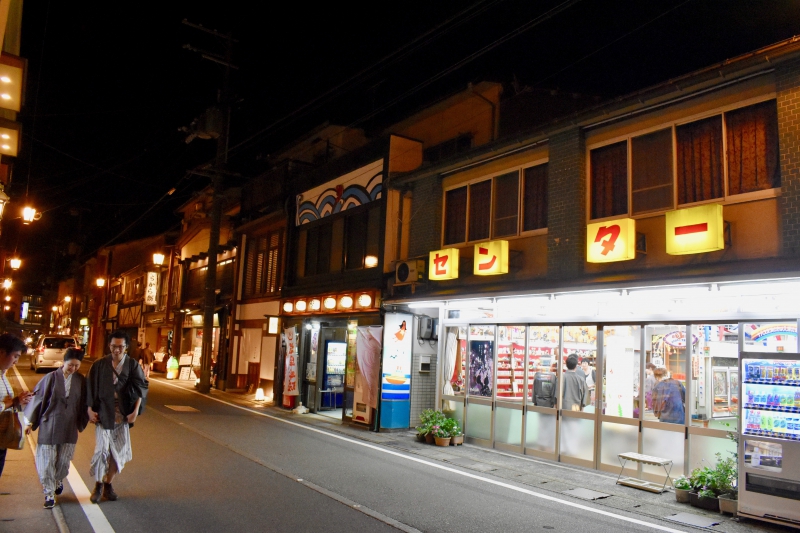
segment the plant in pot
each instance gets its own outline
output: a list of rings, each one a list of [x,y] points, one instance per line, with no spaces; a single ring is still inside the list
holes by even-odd
[[[689,503],[689,494],[692,490],[692,486],[688,478],[682,475],[681,477],[675,478],[673,484],[675,488],[676,498],[677,501],[683,503]]]
[[[719,506],[720,512],[729,513],[736,516],[738,509],[738,462],[733,456],[723,460],[720,453],[716,453],[718,460],[715,469],[716,484],[718,492]]]
[[[719,501],[717,497],[719,493],[717,489],[717,479],[715,474],[715,470],[708,467],[694,469],[688,479],[692,489],[689,495],[689,501],[692,506],[718,512],[719,510]]]
[[[431,431],[437,446],[449,446],[451,437],[450,436],[449,431],[445,428],[443,423],[432,426]]]
[[[450,444],[455,445],[463,444],[464,436],[458,421],[452,418],[447,418],[443,423],[442,421],[442,426],[447,432],[451,439]]]
[[[435,425],[438,418],[438,412],[432,409],[426,409],[421,412],[419,416],[421,423],[415,428],[417,431],[417,437],[419,440],[423,440],[429,443],[433,443],[432,427]]]

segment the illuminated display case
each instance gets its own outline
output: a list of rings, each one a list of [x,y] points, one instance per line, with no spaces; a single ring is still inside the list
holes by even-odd
[[[741,378],[739,441],[739,513],[745,516],[783,523],[798,523],[800,519],[800,354],[791,354],[743,352],[740,358],[739,374]]]

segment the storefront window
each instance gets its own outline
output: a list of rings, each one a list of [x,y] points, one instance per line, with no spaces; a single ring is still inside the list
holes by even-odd
[[[494,326],[470,326],[469,345],[469,395],[491,398],[493,394],[494,378]]]
[[[605,370],[603,374],[604,382],[602,412],[606,415],[628,418],[640,418],[640,382],[641,326],[605,326],[604,331],[604,362]],[[595,406],[595,387],[597,373],[590,359],[583,358],[582,367],[587,385],[587,398],[591,399],[586,405]]]
[[[797,327],[796,323],[745,323],[743,327],[744,331],[744,352],[765,352],[769,353],[794,352],[798,352],[797,333]]]
[[[537,406],[546,407],[556,407],[557,387],[556,373],[557,369],[557,356],[559,348],[559,342],[560,326],[529,326],[528,331],[528,360],[527,364],[528,392],[528,401]]]
[[[693,333],[697,340],[696,348],[692,356],[691,371],[692,386],[694,391],[694,403],[690,405],[691,425],[716,429],[729,430],[735,429],[739,397],[738,354],[738,327],[734,325],[717,324],[709,325],[693,325]]]
[[[498,326],[497,382],[497,400],[523,401],[524,396],[524,372],[525,338],[526,328],[522,326]]]
[[[655,325],[647,326],[645,339],[648,352],[646,356],[646,382],[645,386],[646,398],[646,407],[644,419],[682,425],[685,421],[686,381],[685,371],[687,338],[685,325]],[[699,338],[692,334],[692,343],[696,346]],[[647,401],[647,392],[650,392],[650,399]]]
[[[569,411],[584,411],[587,405],[586,375],[581,367],[581,362],[585,360],[591,369],[595,368],[597,328],[596,326],[580,325],[582,326],[565,326],[562,350],[562,369],[560,395],[562,402],[561,409]],[[591,407],[590,412],[595,408]]]

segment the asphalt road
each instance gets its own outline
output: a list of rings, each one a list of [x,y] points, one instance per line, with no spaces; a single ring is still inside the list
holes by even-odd
[[[623,532],[630,531],[681,530],[621,511],[612,513],[596,505],[536,492],[527,486],[454,466],[257,413],[155,380],[151,384],[146,411],[132,429],[133,459],[113,483],[120,500],[85,506],[92,515],[98,506],[111,529],[119,532],[278,531],[363,532],[400,531],[448,532],[561,531]],[[58,500],[71,533],[102,531],[96,518],[93,526],[75,494],[80,495],[80,483],[72,483]],[[87,489],[94,486],[88,467],[94,445],[92,425],[80,437],[72,465]],[[43,375],[35,375],[23,365],[17,365],[30,389]],[[177,411],[167,406],[191,407],[197,411]]]

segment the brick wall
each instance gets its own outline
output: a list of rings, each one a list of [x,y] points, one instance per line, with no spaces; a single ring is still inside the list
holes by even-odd
[[[409,257],[415,257],[425,255],[429,252],[440,248],[441,238],[441,212],[443,201],[443,195],[441,183],[438,178],[433,177],[415,182],[413,186],[413,198],[411,208],[411,217],[409,247],[408,252]]]
[[[781,179],[781,195],[779,199],[779,208],[782,230],[782,253],[786,256],[800,256],[800,60],[794,60],[779,67],[776,72],[776,80]]]
[[[585,207],[586,183],[585,140],[581,129],[577,128],[554,135],[549,140],[549,164],[547,262],[548,278],[553,279],[576,277],[582,275],[585,261],[585,237],[586,225]]]

